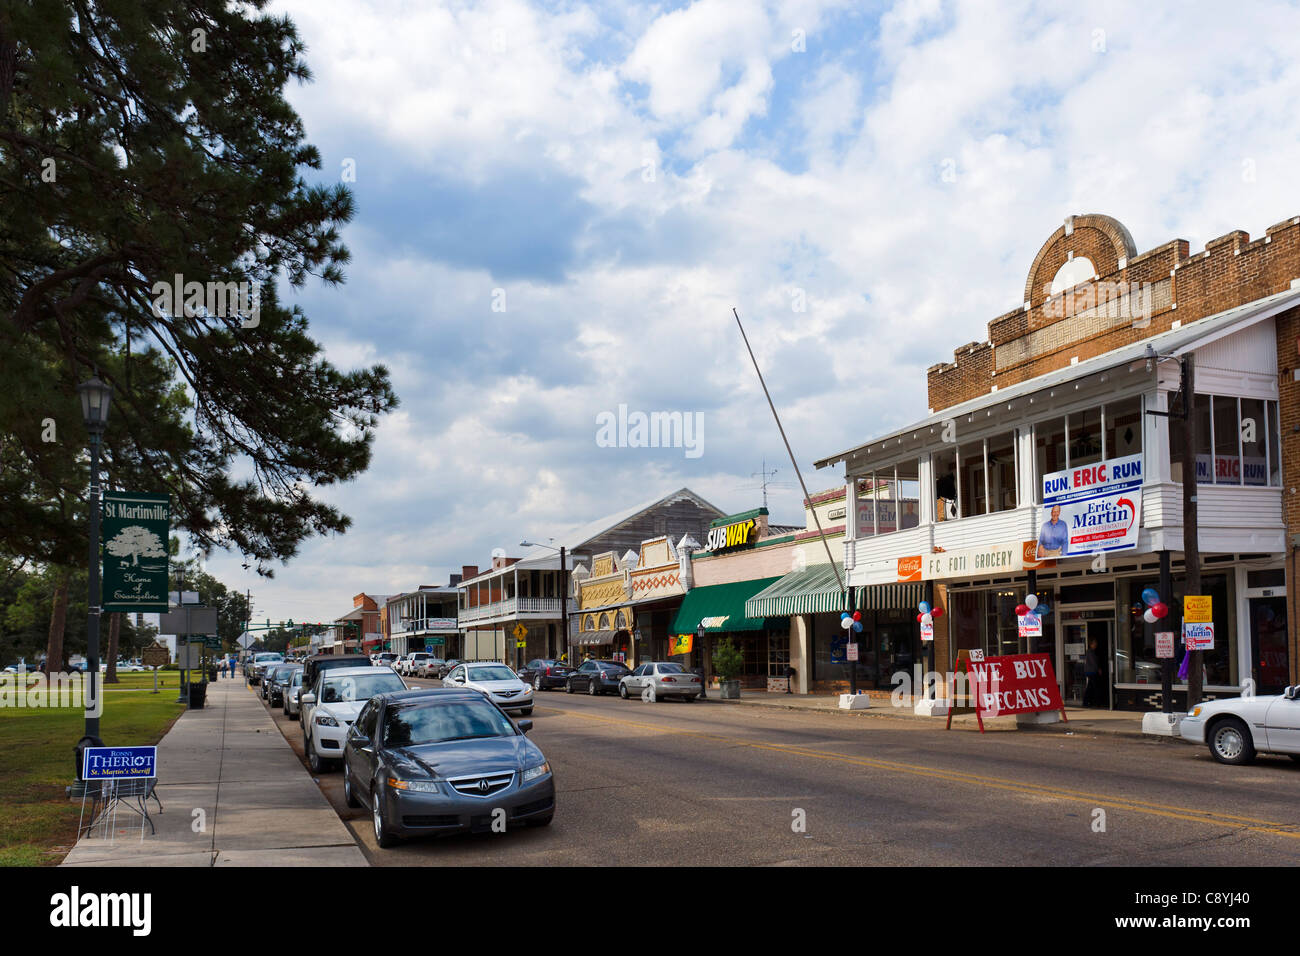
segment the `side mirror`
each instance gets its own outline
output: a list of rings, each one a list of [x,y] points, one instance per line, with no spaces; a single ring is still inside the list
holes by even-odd
[[[355,733],[351,739],[351,743],[358,748],[366,748],[370,746],[370,738],[360,733]]]
[[[310,704],[315,703],[316,699],[315,695],[310,692],[300,694],[300,702],[304,704]]]
[[[529,719],[521,719],[516,723],[521,733],[526,734],[533,728],[533,720]]]

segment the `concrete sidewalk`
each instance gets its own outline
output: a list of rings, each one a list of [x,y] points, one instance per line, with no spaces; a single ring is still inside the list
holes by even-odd
[[[165,809],[161,814],[152,800],[148,801],[157,833],[140,838],[138,829],[118,834],[113,842],[83,837],[63,861],[63,866],[364,866],[369,865],[350,833],[290,747],[261,702],[241,678],[208,683],[206,708],[184,712],[159,744],[157,793]],[[132,815],[119,813],[119,822]]]
[[[778,693],[761,690],[742,690],[740,700],[719,700],[717,689],[711,689],[705,701],[727,705],[750,705],[870,717],[885,717],[926,722],[938,729],[944,729],[946,717],[919,716],[914,713],[912,698],[906,698],[906,706],[894,708],[888,691],[870,691],[871,708],[846,711],[838,707],[839,695],[807,695]],[[1036,724],[1018,729],[1046,732],[1115,735],[1163,739],[1142,734],[1142,713],[1066,707],[1067,722]],[[1015,717],[985,718],[985,730],[1007,730],[1017,728]],[[974,713],[955,714],[952,723],[954,727],[978,727]]]

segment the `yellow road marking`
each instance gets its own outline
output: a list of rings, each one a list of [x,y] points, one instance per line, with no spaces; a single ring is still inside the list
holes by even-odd
[[[1192,810],[1182,807],[1133,801],[1116,796],[1091,794],[1062,787],[1024,783],[953,770],[943,770],[875,758],[853,757],[785,745],[757,742],[716,734],[671,728],[635,721],[590,715],[574,711],[560,710],[563,715],[591,721],[655,731],[659,733],[710,740],[742,746],[925,777],[1033,796],[1088,803],[1096,806],[1130,810],[1144,814],[1188,821],[1237,827],[1249,830],[1300,839],[1297,825],[1217,812]]]

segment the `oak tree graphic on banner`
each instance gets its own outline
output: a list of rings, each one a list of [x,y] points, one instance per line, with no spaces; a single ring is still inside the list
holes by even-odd
[[[140,557],[166,557],[167,553],[159,536],[138,525],[132,525],[124,528],[106,544],[106,551],[115,557],[122,558],[131,557],[133,566],[138,566]]]

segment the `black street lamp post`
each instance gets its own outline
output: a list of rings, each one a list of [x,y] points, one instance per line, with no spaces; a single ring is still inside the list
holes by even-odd
[[[87,669],[89,688],[86,698],[85,737],[98,739],[100,730],[98,713],[99,695],[101,691],[99,679],[99,631],[101,611],[99,544],[100,532],[100,494],[99,471],[101,439],[105,429],[112,395],[112,388],[94,376],[77,387],[82,407],[83,420],[88,432],[91,457],[89,514],[88,573]]]

